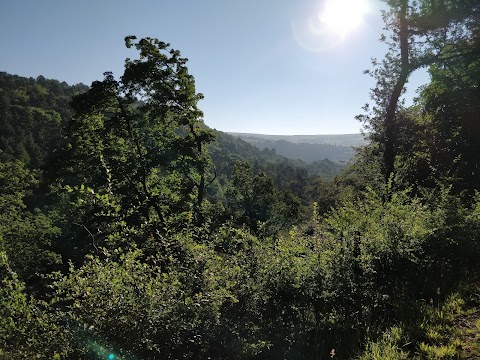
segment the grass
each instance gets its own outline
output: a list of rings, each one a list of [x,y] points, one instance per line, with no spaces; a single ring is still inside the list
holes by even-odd
[[[384,333],[382,337],[368,344],[366,351],[357,359],[362,360],[409,360],[452,359],[467,360],[480,359],[480,283],[469,287],[458,293],[452,295],[439,305],[424,305],[422,311],[423,316],[412,324],[396,326]]]

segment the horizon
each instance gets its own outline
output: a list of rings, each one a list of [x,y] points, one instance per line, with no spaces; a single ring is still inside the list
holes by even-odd
[[[370,89],[375,86],[374,80],[362,72],[371,67],[371,58],[382,59],[387,47],[379,41],[383,26],[380,11],[385,5],[379,0],[343,0],[342,5],[352,1],[352,10],[340,16],[341,9],[334,0],[264,1],[247,0],[223,3],[208,0],[200,3],[193,0],[161,4],[152,0],[145,0],[141,6],[133,6],[127,0],[119,0],[114,3],[88,0],[80,2],[49,1],[48,5],[34,0],[19,0],[14,2],[0,2],[0,40],[3,46],[0,69],[12,74],[29,77],[36,75],[73,84],[89,84],[103,78],[103,73],[110,70],[117,79],[123,72],[124,59],[137,57],[136,50],[124,48],[124,36],[152,37],[168,43],[188,60],[189,73],[194,76],[197,91],[204,94],[205,99],[199,103],[207,126],[225,132],[269,133],[289,135],[298,134],[344,134],[361,132],[362,126],[354,117],[362,112],[362,107],[370,101]],[[426,82],[426,73],[420,73],[409,80],[409,89],[404,97],[410,103],[417,88]]]
[[[336,136],[340,136],[345,135],[343,136],[354,135],[362,135],[361,131],[354,133],[328,133],[306,134],[296,134],[260,133],[249,132],[239,131],[227,131],[214,128],[203,122],[208,126],[214,130],[223,132],[229,134],[254,135],[277,136]],[[13,74],[6,71],[0,70],[0,72],[4,72],[11,75],[16,76],[23,77],[35,80],[39,77],[44,75],[40,74],[36,76],[30,75]],[[45,78],[48,80],[53,80],[61,82],[59,83],[65,82],[69,86],[76,86],[81,85],[90,86],[90,85],[80,82],[73,84],[67,82],[60,79]]]
[[[338,136],[359,135],[363,135],[362,132],[352,133],[340,133],[310,134],[276,134],[256,133],[244,132],[228,131],[224,131],[216,129],[217,131],[221,131],[230,134],[252,135],[256,135],[275,136]]]

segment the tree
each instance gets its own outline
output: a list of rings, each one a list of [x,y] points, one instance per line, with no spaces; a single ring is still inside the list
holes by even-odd
[[[54,250],[53,244],[58,234],[58,230],[47,216],[38,209],[31,211],[26,207],[25,200],[35,187],[38,181],[35,175],[25,168],[24,164],[17,160],[5,162],[0,161],[0,252],[4,251],[9,258],[9,262],[12,268],[29,287],[39,287],[42,283],[40,274],[44,274],[58,267],[61,258]]]
[[[186,65],[187,59],[181,57],[179,51],[170,48],[169,44],[148,37],[137,41],[135,36],[125,37],[126,47],[139,50],[139,59],[126,59],[124,73],[117,81],[112,73],[106,72],[103,81],[95,81],[88,92],[74,97],[72,105],[76,115],[67,128],[68,146],[64,155],[64,165],[70,175],[67,182],[87,185],[96,193],[100,192],[115,198],[120,207],[121,217],[131,224],[140,224],[146,221],[154,221],[165,227],[178,214],[194,210],[198,215],[205,195],[205,190],[212,180],[207,178],[211,165],[204,146],[213,141],[214,136],[202,123],[202,113],[196,105],[204,96],[195,92],[194,78],[188,72]]]
[[[401,182],[416,187],[433,188],[441,184],[450,188],[456,195],[464,191],[469,199],[479,185],[478,174],[480,170],[480,114],[479,110],[480,94],[478,87],[480,80],[480,62],[476,59],[460,57],[454,62],[450,62],[449,66],[435,65],[430,68],[431,83],[423,88],[415,106],[402,113],[397,122],[398,134],[398,141],[397,176]]]
[[[48,164],[55,152],[60,146],[62,138],[62,128],[71,117],[72,112],[68,105],[73,95],[86,91],[89,88],[82,84],[73,86],[54,80],[47,80],[40,75],[36,80],[0,72],[0,126],[2,130],[0,136],[0,158],[7,160],[16,159],[21,161],[30,169],[48,169]]]
[[[365,110],[370,113],[358,117],[360,121],[364,122],[372,140],[381,145],[383,160],[383,170],[385,181],[389,182],[394,174],[398,143],[397,133],[398,116],[402,109],[400,99],[410,75],[415,71],[423,67],[441,64],[449,69],[453,61],[459,58],[475,57],[480,53],[479,40],[479,25],[480,3],[474,0],[470,1],[457,0],[447,1],[423,0],[419,1],[403,0],[384,0],[391,9],[383,14],[386,29],[392,33],[388,40],[383,34],[381,39],[389,45],[389,50],[381,64],[374,60],[375,69],[372,74],[377,79],[377,85],[371,95],[376,105],[371,109],[367,104]]]
[[[69,339],[61,328],[55,314],[48,312],[48,306],[44,303],[35,299],[26,293],[24,284],[10,266],[7,254],[0,248],[0,359],[17,359],[40,358],[59,359],[68,358],[70,347]]]
[[[246,225],[254,231],[266,235],[272,235],[283,229],[287,226],[292,225],[299,215],[300,203],[297,197],[288,190],[281,191],[276,188],[272,177],[262,172],[258,174],[254,174],[252,167],[247,161],[237,161],[233,167],[231,181],[226,191],[227,203],[228,210],[239,224]]]

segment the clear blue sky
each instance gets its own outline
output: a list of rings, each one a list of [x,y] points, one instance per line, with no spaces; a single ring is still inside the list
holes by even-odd
[[[121,75],[125,58],[137,55],[124,47],[124,36],[131,35],[155,37],[170,44],[189,59],[188,68],[196,80],[197,90],[206,96],[199,106],[204,111],[206,124],[221,131],[249,132],[272,134],[337,134],[358,132],[361,126],[354,118],[369,99],[369,88],[374,85],[373,80],[362,73],[370,66],[371,57],[382,57],[386,49],[378,41],[383,25],[379,14],[380,0],[369,0],[369,10],[363,18],[363,23],[345,36],[327,36],[311,28],[318,19],[326,0],[129,0],[0,0],[0,71],[31,77],[40,75],[73,84],[81,82],[90,85],[91,81],[102,79],[104,71],[113,71],[116,76]],[[420,76],[415,85],[424,79]]]

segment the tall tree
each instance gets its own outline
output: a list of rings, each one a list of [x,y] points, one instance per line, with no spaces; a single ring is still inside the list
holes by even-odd
[[[64,158],[72,180],[116,197],[123,216],[138,224],[153,219],[166,226],[169,215],[189,211],[194,207],[198,211],[203,201],[205,190],[211,180],[207,178],[211,163],[204,146],[214,140],[214,136],[202,123],[202,113],[196,105],[203,98],[202,94],[196,93],[193,75],[188,74],[187,59],[181,57],[180,52],[170,48],[169,44],[147,37],[136,42],[136,37],[130,36],[125,39],[127,48],[136,48],[140,53],[138,59],[126,59],[124,74],[117,80],[112,73],[106,72],[103,81],[95,81],[88,92],[74,97],[72,106],[76,114],[68,129],[69,146]]]
[[[381,40],[389,44],[389,50],[382,62],[373,61],[375,69],[372,73],[377,81],[377,85],[372,91],[371,96],[375,103],[373,108],[365,107],[367,114],[358,117],[360,121],[364,122],[372,140],[380,145],[383,156],[383,174],[386,182],[393,180],[398,143],[396,132],[399,112],[402,108],[401,97],[410,76],[415,71],[423,67],[441,64],[448,68],[455,59],[462,57],[478,56],[480,52],[479,43],[479,26],[480,4],[477,0],[466,1],[462,0],[443,1],[429,0],[384,0],[389,7],[389,11],[384,12],[385,29],[390,32],[390,37],[382,36]]]

